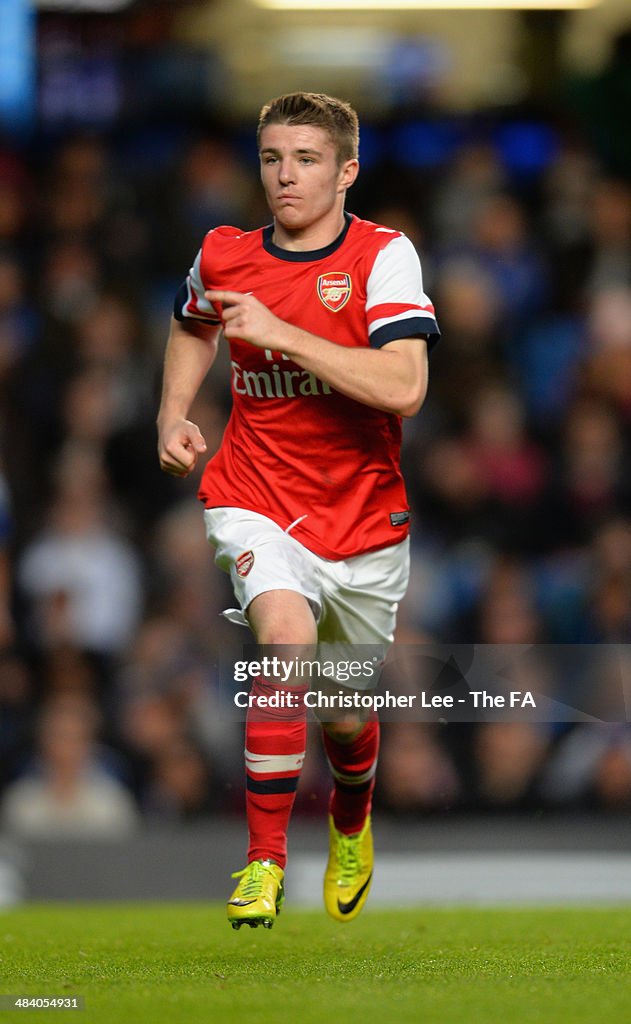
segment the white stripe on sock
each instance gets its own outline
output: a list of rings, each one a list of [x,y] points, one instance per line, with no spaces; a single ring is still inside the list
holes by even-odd
[[[332,774],[335,779],[349,785],[357,784],[358,785],[367,781],[372,778],[375,774],[377,766],[377,761],[364,773],[360,775],[348,775],[336,770],[329,760],[328,762]]]
[[[285,755],[261,754],[253,753],[245,749],[245,762],[247,770],[254,774],[260,774],[299,770],[302,766],[305,758],[305,751],[298,754]]]

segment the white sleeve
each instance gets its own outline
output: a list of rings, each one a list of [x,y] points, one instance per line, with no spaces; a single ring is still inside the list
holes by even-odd
[[[201,261],[202,253],[200,249],[186,279],[180,287],[176,295],[174,306],[174,315],[176,319],[181,320],[189,318],[196,319],[211,324],[217,324],[221,322],[211,304],[205,297],[204,293],[205,289],[201,276]]]
[[[434,307],[423,289],[421,265],[415,248],[405,235],[397,235],[378,253],[367,281],[366,311],[369,333],[370,347],[378,348],[394,340],[415,336],[425,337],[431,347],[440,335],[434,312]]]

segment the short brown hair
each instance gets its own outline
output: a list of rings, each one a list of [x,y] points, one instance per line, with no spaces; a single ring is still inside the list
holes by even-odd
[[[359,125],[358,116],[349,103],[325,94],[302,92],[295,92],[278,97],[262,107],[257,128],[257,140],[260,149],[261,132],[268,124],[311,125],[322,128],[327,131],[336,149],[338,164],[357,158],[359,142]]]

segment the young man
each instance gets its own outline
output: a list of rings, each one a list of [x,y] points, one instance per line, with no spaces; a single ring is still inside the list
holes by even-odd
[[[165,362],[163,397],[158,419],[160,463],[164,471],[186,477],[207,448],[198,428],[186,418],[191,404],[215,356],[220,328],[231,346],[233,410],[220,449],[206,467],[200,488],[209,540],[216,547],[216,563],[230,574],[243,614],[260,645],[290,644],[306,651],[320,641],[387,645],[392,641],[397,606],[407,587],[409,510],[399,467],[401,417],[417,413],[427,389],[427,348],[438,336],[433,308],[423,291],[420,264],[411,243],[400,233],[344,213],[345,193],[358,176],[358,120],[350,105],[322,94],[296,93],[278,98],[262,109],[258,129],[261,178],[274,223],[251,233],[224,226],[209,232],[177,297]],[[230,923],[271,926],[282,902],[287,828],[305,750],[306,714],[249,714],[246,724],[246,804],[250,839],[247,865],[227,906]],[[330,852],[324,885],[325,908],[338,921],[349,921],[359,913],[369,892],[373,860],[370,812],[379,740],[378,720],[348,716],[323,723],[323,740],[334,781],[330,805]],[[274,680],[258,679],[252,690],[255,699],[274,690]]]

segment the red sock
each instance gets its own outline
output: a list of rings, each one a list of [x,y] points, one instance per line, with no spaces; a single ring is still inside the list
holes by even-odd
[[[334,785],[329,804],[329,810],[333,817],[336,828],[347,835],[360,831],[371,808],[379,746],[379,722],[376,717],[366,723],[363,729],[351,743],[340,743],[335,740],[323,729],[322,733],[325,750],[334,779]]]
[[[249,710],[246,722],[245,764],[246,768],[246,810],[249,833],[248,863],[254,860],[271,859],[284,869],[287,857],[287,829],[305,754],[306,738],[306,713],[301,701],[300,709],[254,707]],[[256,679],[250,692],[257,696],[269,696],[281,688]],[[299,689],[295,688],[290,691],[281,689],[281,693],[300,694]]]

